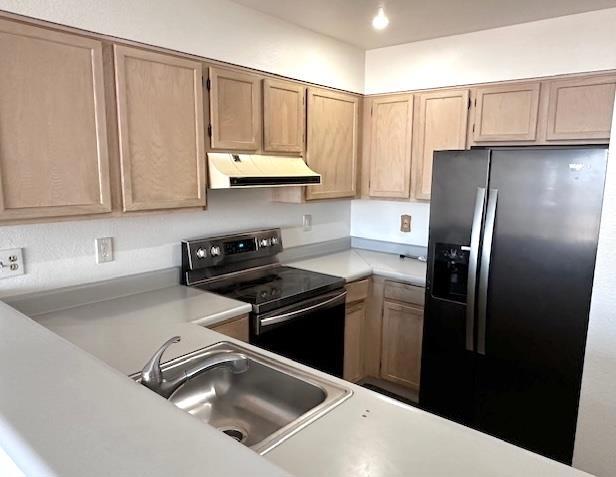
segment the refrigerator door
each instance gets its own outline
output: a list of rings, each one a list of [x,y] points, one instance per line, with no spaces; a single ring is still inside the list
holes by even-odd
[[[436,152],[434,159],[428,254],[420,392],[419,403],[422,408],[450,419],[469,424],[472,417],[474,377],[474,339],[475,277],[482,221],[485,205],[485,190],[488,178],[490,150],[485,150]]]
[[[492,150],[489,188],[478,287],[477,384],[475,406],[476,428],[533,451],[566,463],[571,464],[584,354],[607,157],[606,148],[536,148],[538,149]]]

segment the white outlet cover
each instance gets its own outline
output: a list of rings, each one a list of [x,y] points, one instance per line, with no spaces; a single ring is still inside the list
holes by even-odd
[[[303,230],[306,231],[311,231],[312,229],[312,215],[310,214],[307,214],[303,215]]]
[[[0,250],[0,279],[12,277],[24,274],[24,265],[22,249],[18,248],[19,249],[10,249]]]
[[[101,238],[97,238],[95,241],[96,256],[96,260],[97,264],[99,264],[113,261],[113,242],[112,237],[105,237]]]

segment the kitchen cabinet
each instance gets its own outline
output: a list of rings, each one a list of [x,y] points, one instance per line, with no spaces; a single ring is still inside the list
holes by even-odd
[[[246,151],[257,151],[261,146],[261,78],[255,75],[233,70],[215,67],[209,67],[210,140],[212,149]]]
[[[382,356],[381,361],[381,378],[414,389],[419,389],[421,355],[421,347],[423,328],[423,308],[416,306],[385,300],[383,306]]]
[[[102,43],[94,39],[54,31],[8,20],[0,19],[0,54],[3,72],[0,76],[0,220],[43,218],[107,213],[111,211],[107,125],[103,74]]]
[[[354,197],[356,192],[358,152],[359,117],[359,98],[355,95],[340,93],[318,88],[308,88],[307,123],[307,140],[306,161],[308,165],[322,176],[322,184],[317,186],[308,186],[306,194],[306,200],[350,197]]]
[[[464,149],[466,144],[469,98],[469,91],[453,89],[417,94],[415,98],[415,112],[412,155],[414,184],[414,190],[413,195],[415,199],[429,200],[431,195],[432,169],[433,155],[435,151],[457,149]]]
[[[344,357],[343,376],[345,380],[352,382],[357,382],[365,376],[364,365],[365,339],[366,327],[366,305],[365,301],[369,295],[370,283],[369,279],[349,283],[347,286],[344,350]]]
[[[411,166],[411,154],[413,118],[413,95],[405,94],[373,98],[371,112],[371,141],[370,164],[369,193],[370,197],[410,198]]]
[[[351,382],[356,382],[362,379],[364,375],[363,356],[364,326],[366,309],[363,300],[352,305],[346,306],[344,363],[343,374],[344,379]]]
[[[264,133],[263,142],[263,149],[266,152],[291,153],[298,154],[304,151],[305,122],[306,111],[305,104],[305,97],[306,91],[304,86],[287,81],[264,79],[263,84],[263,129]]]
[[[601,75],[590,77],[581,77],[553,80],[546,82],[546,93],[548,97],[548,104],[546,141],[581,140],[609,140],[612,119],[614,99],[616,90],[616,75]]]
[[[208,327],[212,330],[232,338],[245,342],[249,342],[249,320],[248,315],[242,315],[242,316],[233,318],[224,322]]]
[[[147,210],[206,206],[205,159],[202,84],[202,67],[200,62],[160,53],[115,44],[115,71],[120,148],[123,206],[123,211]]]
[[[483,86],[475,89],[474,113],[474,120],[472,136],[475,143],[489,143],[507,141],[533,141],[537,139],[537,128],[539,104],[540,82],[530,82]]]

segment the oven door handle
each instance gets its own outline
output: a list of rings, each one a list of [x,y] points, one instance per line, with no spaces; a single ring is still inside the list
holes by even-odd
[[[310,313],[324,308],[331,307],[345,301],[347,292],[346,290],[333,297],[313,305],[290,312],[261,319],[259,323],[261,328],[276,324],[282,323],[297,318],[304,316]]]

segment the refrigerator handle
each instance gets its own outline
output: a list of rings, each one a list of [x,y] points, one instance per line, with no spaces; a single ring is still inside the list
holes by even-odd
[[[479,279],[478,308],[477,352],[482,355],[486,355],[486,330],[487,308],[487,298],[491,255],[498,194],[498,189],[490,189],[489,194],[486,212],[484,235],[481,254],[481,266]]]
[[[466,350],[470,351],[474,351],[474,336],[475,314],[475,294],[477,268],[481,233],[481,229],[483,218],[486,188],[478,187],[477,190],[471,232],[470,247],[462,247],[463,250],[469,250],[469,263],[467,285],[466,327]]]

